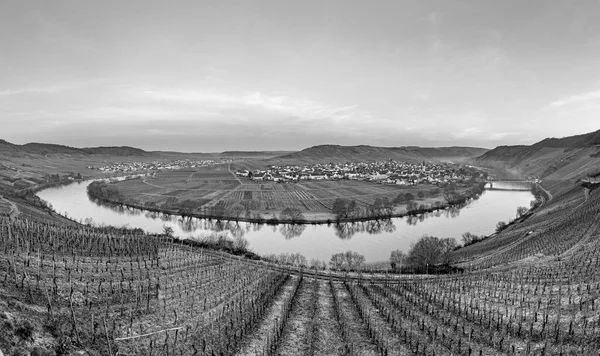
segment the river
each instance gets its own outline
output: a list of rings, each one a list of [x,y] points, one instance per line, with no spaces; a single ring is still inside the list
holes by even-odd
[[[309,260],[313,258],[328,262],[332,254],[350,250],[358,252],[366,257],[367,262],[385,261],[389,259],[390,251],[398,249],[407,252],[412,244],[425,234],[440,237],[454,237],[460,244],[462,233],[469,232],[479,235],[488,235],[494,232],[497,221],[506,221],[515,217],[517,206],[528,206],[534,196],[528,191],[518,191],[486,190],[477,200],[473,200],[461,209],[449,209],[414,217],[394,218],[388,221],[370,221],[339,226],[315,225],[289,225],[285,224],[274,226],[245,223],[207,221],[202,219],[184,220],[180,217],[154,213],[133,209],[109,207],[97,204],[88,198],[86,188],[90,181],[85,181],[59,187],[49,188],[38,192],[39,197],[51,204],[56,211],[78,221],[91,217],[95,225],[127,226],[133,228],[140,228],[150,233],[161,233],[164,225],[172,227],[176,236],[183,237],[201,236],[216,231],[224,231],[229,234],[241,236],[248,240],[250,249],[259,254],[300,253]],[[496,189],[503,185],[497,183],[493,183]]]

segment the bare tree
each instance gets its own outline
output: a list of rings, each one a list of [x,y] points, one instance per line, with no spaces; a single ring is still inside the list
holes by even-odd
[[[280,219],[283,220],[290,220],[293,222],[299,222],[305,219],[304,218],[302,211],[298,208],[294,207],[285,207],[280,214]]]
[[[230,209],[230,213],[235,217],[236,220],[236,222],[245,210],[244,206],[238,203],[238,204],[233,205]]]
[[[172,237],[174,233],[174,231],[172,227],[171,226],[163,225],[162,231],[163,229],[163,234],[167,236],[168,237]]]
[[[436,238],[438,237],[423,235],[412,247],[408,254],[408,260],[411,265],[416,266],[436,265],[437,264],[449,262],[449,254],[456,246],[456,241],[452,238]]]
[[[407,259],[407,254],[400,250],[396,250],[391,252],[390,261],[391,266],[393,270],[401,270],[402,268],[405,264]]]
[[[519,206],[517,209],[517,215],[516,213],[517,218],[520,218],[526,214],[529,210],[529,209],[523,206]]]

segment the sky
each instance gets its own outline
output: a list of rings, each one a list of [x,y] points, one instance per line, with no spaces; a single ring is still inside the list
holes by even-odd
[[[0,6],[0,138],[14,143],[43,142],[64,144],[77,147],[127,145],[152,150],[172,150],[188,152],[211,152],[227,150],[295,150],[321,144],[392,146],[474,146],[492,148],[500,145],[531,144],[547,137],[560,137],[600,130],[600,1],[537,0],[467,1],[390,0],[362,1],[345,0],[197,1],[2,0]]]

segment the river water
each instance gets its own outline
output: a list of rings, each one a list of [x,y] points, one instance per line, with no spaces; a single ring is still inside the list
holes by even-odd
[[[517,206],[528,206],[533,197],[529,191],[511,191],[493,190],[485,191],[478,199],[471,202],[461,209],[449,209],[414,217],[394,218],[388,221],[371,221],[338,226],[316,225],[291,225],[283,224],[274,226],[244,223],[207,221],[202,219],[184,220],[180,217],[154,213],[133,209],[109,207],[97,204],[88,198],[86,188],[91,181],[85,181],[64,186],[51,188],[38,192],[39,197],[52,205],[57,212],[79,221],[91,217],[96,225],[127,226],[133,228],[140,228],[150,233],[161,233],[164,225],[173,227],[176,237],[196,237],[219,231],[236,236],[242,236],[248,240],[250,249],[259,254],[300,253],[309,260],[313,258],[328,262],[332,254],[351,250],[363,254],[368,262],[384,261],[389,259],[390,251],[398,249],[407,252],[412,244],[422,235],[431,235],[439,237],[454,237],[460,243],[462,233],[469,232],[479,235],[488,235],[494,232],[497,221],[506,221],[515,217]],[[498,183],[493,183],[496,189],[503,186]]]

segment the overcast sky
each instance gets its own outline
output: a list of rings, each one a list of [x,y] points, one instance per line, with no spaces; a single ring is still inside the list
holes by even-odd
[[[549,136],[561,137],[600,129],[600,1],[473,0],[469,1],[357,1],[345,0],[201,1],[53,1],[1,0],[0,13],[0,138],[16,143],[49,142],[75,146],[120,145],[187,151],[219,151],[231,149],[299,149],[322,143],[392,146],[414,145],[427,146],[462,145],[489,147],[506,144],[530,144]]]

